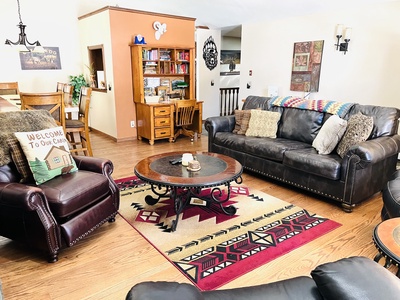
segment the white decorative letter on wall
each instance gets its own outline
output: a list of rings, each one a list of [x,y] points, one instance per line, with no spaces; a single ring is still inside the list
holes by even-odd
[[[161,24],[159,21],[155,21],[153,24],[153,27],[156,32],[155,31],[155,36],[156,40],[159,40],[162,34],[163,35],[167,30],[166,31],[167,26],[166,23]]]

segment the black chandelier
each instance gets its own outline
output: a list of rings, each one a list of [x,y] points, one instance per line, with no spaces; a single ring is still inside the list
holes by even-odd
[[[26,25],[23,24],[20,11],[20,5],[19,0],[17,0],[18,6],[18,12],[20,23],[16,26],[18,26],[20,30],[19,37],[17,42],[13,42],[8,39],[6,39],[5,44],[7,45],[14,46],[12,45],[17,46],[18,51],[21,52],[28,52],[32,51],[27,46],[34,47],[33,52],[44,52],[44,50],[39,41],[32,43],[29,42],[25,33],[25,29]]]

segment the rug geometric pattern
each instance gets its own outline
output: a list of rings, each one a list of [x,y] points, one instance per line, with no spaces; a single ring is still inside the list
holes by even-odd
[[[154,206],[147,205],[143,200],[146,195],[152,195],[150,187],[135,177],[116,180],[121,192],[121,205],[119,213],[126,220],[177,268],[202,290],[212,290],[258,267],[315,239],[340,226],[340,224],[307,211],[299,207],[258,191],[250,190],[244,186],[231,186],[231,196],[224,206],[234,205],[237,209],[235,216],[226,216],[218,206],[198,199],[193,199],[192,203],[181,213],[176,231],[171,231],[171,220],[176,217],[173,202],[169,197],[162,199]],[[211,190],[205,189],[202,193],[207,194]]]

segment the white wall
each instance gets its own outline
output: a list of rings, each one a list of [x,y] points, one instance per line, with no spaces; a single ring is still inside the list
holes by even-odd
[[[9,39],[15,43],[18,39],[19,30],[17,26],[19,22],[17,3],[15,0],[0,0],[0,81],[18,81],[20,90],[24,92],[42,92],[55,91],[57,81],[64,82],[69,81],[69,75],[78,75],[83,72],[79,45],[78,24],[76,12],[76,6],[77,0],[64,1],[60,0],[39,0],[41,1],[20,0],[22,22],[27,25],[26,30],[27,38],[31,43],[37,40],[45,47],[59,47],[61,62],[61,70],[21,70],[19,54],[10,47],[4,44],[5,40]]]
[[[219,60],[221,48],[221,34],[220,30],[198,29],[196,31],[196,94],[196,98],[203,101],[203,120],[212,116],[218,116],[220,113],[219,95],[220,81],[220,63],[213,70],[209,70],[206,66],[203,57],[203,50],[204,42],[211,36],[212,36],[217,47],[218,52],[218,60]],[[210,85],[213,80],[214,85]]]
[[[106,86],[110,85],[112,87],[111,91],[103,92],[93,91],[90,106],[90,113],[89,115],[91,127],[109,135],[113,137],[117,137],[116,112],[115,106],[114,87],[112,52],[109,11],[105,10],[100,13],[95,14],[87,18],[84,18],[79,21],[79,29],[81,45],[81,52],[84,65],[89,65],[88,46],[94,46],[103,45],[103,60],[105,64],[104,69],[106,73]],[[88,69],[83,71],[89,76]]]
[[[328,13],[268,22],[268,13],[265,22],[242,25],[241,79],[240,94],[240,100],[249,95],[267,95],[267,89],[268,85],[279,87],[279,95],[303,96],[302,92],[290,92],[291,67],[293,52],[293,46],[294,42],[321,40],[325,41],[323,53],[319,91],[311,94],[311,99],[321,99],[389,106],[400,108],[399,92],[400,76],[400,1],[362,7],[355,10],[349,10],[344,7],[339,10]],[[354,28],[347,55],[335,50],[335,30],[338,23]],[[252,81],[252,87],[247,90],[246,85],[248,81]],[[249,70],[253,70],[253,76],[249,77]]]

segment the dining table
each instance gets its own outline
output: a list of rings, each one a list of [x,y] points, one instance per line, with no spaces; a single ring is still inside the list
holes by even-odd
[[[22,109],[21,108],[21,102],[20,98],[18,94],[13,94],[11,95],[0,95],[0,112],[14,111]],[[78,119],[79,107],[74,105],[68,104],[64,106],[64,110],[66,114],[71,114],[73,120],[74,119]]]

